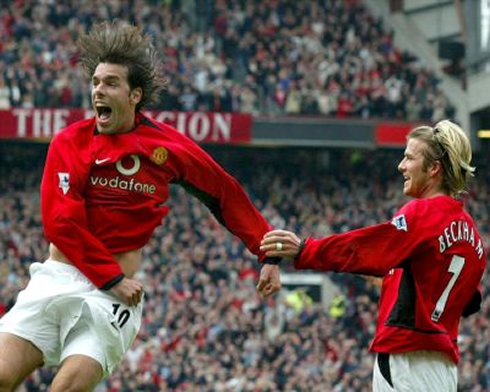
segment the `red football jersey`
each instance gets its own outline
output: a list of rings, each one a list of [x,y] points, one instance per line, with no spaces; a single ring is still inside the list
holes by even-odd
[[[242,240],[249,250],[262,260],[266,257],[259,249],[261,238],[271,227],[254,206],[238,182],[232,177],[195,143],[170,126],[156,122],[138,113],[136,128],[129,133],[110,135],[96,133],[95,119],[84,120],[71,125],[55,136],[51,143],[46,161],[41,188],[41,200],[43,223],[46,236],[68,259],[98,287],[103,287],[123,272],[111,254],[137,249],[145,244],[168,211],[167,202],[170,183],[177,183],[204,202],[221,224]]]
[[[376,352],[395,353],[422,350],[432,350],[444,352],[457,364],[459,357],[457,342],[458,327],[463,311],[475,296],[486,265],[486,258],[482,241],[472,219],[464,209],[462,202],[448,196],[412,200],[399,210],[390,222],[330,236],[319,240],[309,238],[295,262],[296,269],[310,269],[383,276],[377,327],[371,350]]]

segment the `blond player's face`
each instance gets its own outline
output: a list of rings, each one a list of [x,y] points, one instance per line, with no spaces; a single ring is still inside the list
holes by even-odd
[[[413,138],[409,139],[404,153],[404,157],[398,166],[398,170],[403,174],[404,181],[403,190],[405,195],[417,198],[429,197],[432,190],[433,181],[431,178],[430,172],[426,169],[424,169],[424,160],[423,151],[427,146],[426,142]]]
[[[100,133],[111,134],[128,132],[133,128],[137,103],[141,100],[142,95],[141,88],[131,89],[128,82],[128,70],[126,66],[108,63],[100,63],[97,67],[92,78],[92,106],[95,113],[97,128]]]

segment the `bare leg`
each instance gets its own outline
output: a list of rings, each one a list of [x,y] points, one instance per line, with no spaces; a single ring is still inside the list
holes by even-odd
[[[101,380],[103,376],[103,369],[99,362],[85,355],[72,355],[65,359],[62,364],[52,383],[50,392],[91,392]]]
[[[13,392],[22,382],[22,381],[38,367],[43,365],[43,356],[40,350],[36,348],[33,344],[26,340],[10,333],[0,333],[0,392]]]

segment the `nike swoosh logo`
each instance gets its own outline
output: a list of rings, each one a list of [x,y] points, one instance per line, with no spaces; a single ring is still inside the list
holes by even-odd
[[[110,158],[106,158],[104,159],[96,159],[95,162],[96,165],[100,165],[110,160]]]

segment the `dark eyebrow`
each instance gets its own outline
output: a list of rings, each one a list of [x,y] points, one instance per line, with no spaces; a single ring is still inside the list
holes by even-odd
[[[101,79],[107,81],[116,81],[120,80],[120,77],[116,75],[109,75],[105,77],[101,78],[100,78],[95,75],[92,78],[92,80],[96,80],[95,79],[99,80]]]

